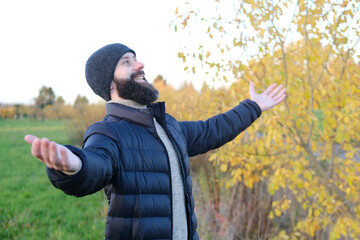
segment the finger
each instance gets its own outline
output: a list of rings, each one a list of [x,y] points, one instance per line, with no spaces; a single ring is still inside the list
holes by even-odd
[[[49,144],[49,165],[51,165],[51,168],[58,169],[61,167],[61,160],[58,151],[56,143],[53,141],[52,140]]]
[[[42,138],[41,141],[41,154],[43,158],[43,159],[45,162],[49,162],[49,140],[46,138]]]
[[[32,142],[31,153],[34,157],[37,157],[40,161],[44,162],[41,152],[41,140],[39,138],[35,138]]]
[[[67,171],[70,170],[68,164],[69,166],[68,162],[69,162],[67,153],[66,149],[62,147],[60,150],[61,157],[63,166],[63,170]]]
[[[280,97],[280,98],[275,101],[274,102],[274,106],[280,103],[286,98],[286,94],[284,94],[284,95]]]
[[[37,137],[33,135],[25,135],[24,138],[24,140],[30,144],[34,143],[33,142]]]
[[[49,151],[50,145],[49,147],[50,143],[49,140],[47,138],[43,138],[42,140],[41,138],[41,153],[43,157],[43,161],[49,169],[50,168],[54,168],[54,164],[50,161],[50,149]]]
[[[277,85],[278,84],[273,83],[275,84],[273,84],[269,87],[262,93],[264,93],[268,95]]]
[[[273,97],[273,100],[276,101],[282,97],[283,97],[284,94],[285,96],[286,89],[282,89],[278,94]]]
[[[270,94],[269,92],[269,96],[273,98],[277,93],[278,95],[278,93],[283,87],[284,86],[280,85],[274,89]]]
[[[250,95],[254,93],[255,93],[255,89],[254,84],[251,80],[249,90]]]
[[[249,92],[250,98],[251,99],[253,100],[255,96],[256,93],[255,92],[254,83],[252,82],[250,82]]]

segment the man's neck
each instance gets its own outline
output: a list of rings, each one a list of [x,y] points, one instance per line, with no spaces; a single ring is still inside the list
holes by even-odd
[[[117,99],[115,100],[111,100],[107,103],[115,103],[124,105],[130,107],[140,109],[145,109],[148,107],[145,105],[143,105],[136,102],[132,100],[124,99]]]

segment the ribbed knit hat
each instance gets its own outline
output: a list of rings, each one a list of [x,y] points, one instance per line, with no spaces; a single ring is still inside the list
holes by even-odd
[[[85,72],[87,82],[93,91],[102,98],[106,101],[110,101],[110,86],[111,82],[114,78],[114,72],[117,64],[120,59],[125,53],[130,52],[135,53],[133,50],[122,44],[118,43],[115,43],[104,46],[92,54],[89,58],[86,63],[86,67]]]

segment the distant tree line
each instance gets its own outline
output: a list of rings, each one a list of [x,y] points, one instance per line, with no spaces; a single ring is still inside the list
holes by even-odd
[[[83,112],[85,108],[89,105],[88,99],[84,96],[78,95],[75,100],[73,104],[66,104],[64,100],[61,96],[56,96],[55,93],[51,87],[43,86],[39,90],[39,94],[34,100],[34,104],[5,104],[0,103],[0,118],[5,118],[20,119],[24,118],[44,120],[45,119],[70,119],[75,118],[78,112]]]

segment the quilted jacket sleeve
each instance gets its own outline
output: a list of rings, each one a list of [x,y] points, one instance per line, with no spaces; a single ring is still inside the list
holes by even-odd
[[[234,139],[239,134],[252,124],[261,114],[261,110],[255,102],[247,99],[229,111],[215,116],[205,121],[197,121],[179,122],[186,139],[189,156],[194,156],[217,148]]]
[[[119,156],[119,152],[116,144],[113,140],[106,136],[101,134],[95,134],[89,137],[84,148],[80,149],[70,145],[64,145],[68,148],[82,160],[82,167],[80,171],[73,175],[67,175],[59,171],[53,169],[47,168],[47,173],[50,180],[53,185],[67,194],[79,197],[91,194],[97,192],[110,183],[112,177],[115,173],[117,168],[116,163]]]

